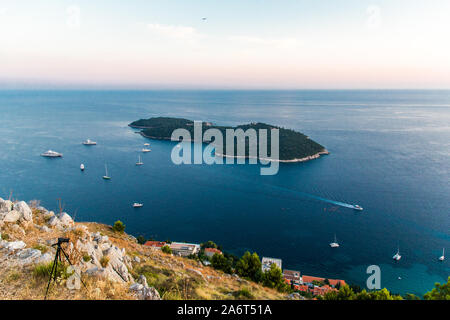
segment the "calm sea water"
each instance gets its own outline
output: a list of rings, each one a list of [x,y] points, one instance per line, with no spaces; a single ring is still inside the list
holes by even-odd
[[[303,274],[342,279],[365,286],[367,265],[380,265],[382,286],[399,293],[411,292],[421,294],[431,289],[435,282],[444,282],[450,272],[449,258],[443,264],[436,261],[445,246],[450,255],[450,91],[303,91],[287,92],[231,91],[166,91],[144,92],[109,91],[0,91],[0,196],[26,200],[39,199],[45,207],[56,210],[58,197],[64,200],[66,210],[79,221],[96,221],[110,224],[119,219],[125,222],[128,233],[161,239],[195,242],[212,240],[222,245],[225,250],[238,254],[248,250],[256,251],[259,255],[282,258],[284,268],[300,270]],[[139,152],[146,140],[126,126],[131,121],[152,116],[174,116],[229,125],[260,121],[299,130],[326,147],[332,154],[310,162],[282,165],[276,176],[260,176],[257,165],[173,165],[169,157],[174,143],[166,141],[150,141],[153,152],[141,155],[145,166],[135,166]],[[358,212],[318,200],[314,196],[363,206],[365,211]],[[49,148],[65,154],[63,159],[48,159],[38,156]],[[328,247],[335,233],[341,246],[337,251]],[[105,162],[113,179],[108,182],[102,180]],[[98,141],[98,146],[86,147],[80,143],[88,138]],[[399,245],[403,259],[397,263],[391,260]],[[146,205],[138,211],[130,207],[135,200]],[[85,173],[78,170],[81,163],[86,165]]]

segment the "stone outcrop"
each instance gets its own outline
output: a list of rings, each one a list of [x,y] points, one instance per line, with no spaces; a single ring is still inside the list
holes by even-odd
[[[142,275],[139,278],[138,282],[135,283],[131,285],[129,289],[132,293],[136,295],[139,300],[161,300],[161,298],[158,292],[155,288],[151,287],[148,286],[146,277]]]
[[[75,252],[83,257],[74,266],[69,268],[70,272],[91,277],[96,277],[129,285],[134,284],[134,280],[129,271],[133,263],[140,262],[139,258],[132,260],[127,254],[126,250],[113,244],[108,237],[97,232],[92,234],[85,225],[76,225],[70,215],[65,212],[57,214],[42,207],[35,208],[35,214],[41,217],[34,219],[40,223],[33,222],[33,212],[29,205],[23,201],[14,203],[0,198],[0,233],[3,225],[17,237],[25,239],[27,227],[30,226],[39,232],[48,233],[53,231],[64,232],[73,232],[77,234],[77,240],[68,244],[64,249],[69,255]],[[41,252],[38,247],[29,248],[24,241],[18,239],[8,241],[0,238],[0,268],[52,263],[56,250],[50,246],[57,242],[57,238],[37,241],[45,247],[47,252]],[[160,299],[158,292],[153,288],[149,287],[145,281],[145,285],[138,283],[136,294],[137,298],[149,300]],[[79,290],[79,283],[75,276],[71,276],[65,284],[68,289]]]

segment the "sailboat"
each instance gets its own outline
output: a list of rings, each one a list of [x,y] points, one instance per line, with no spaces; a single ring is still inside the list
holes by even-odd
[[[144,164],[143,163],[143,161],[142,163],[141,158],[139,154],[138,162],[135,164],[139,166]]]
[[[336,233],[334,236],[334,242],[330,243],[330,247],[333,248],[337,248],[339,247],[339,243],[338,245],[336,238]]]
[[[402,257],[399,252],[399,247],[397,252],[393,257],[394,260],[399,261],[401,258]]]
[[[103,179],[108,180],[109,180],[112,178],[109,176],[108,175],[107,165],[105,163],[105,176],[104,174]]]
[[[439,261],[444,261],[445,259],[445,248],[443,248],[442,256],[440,258],[439,256]]]

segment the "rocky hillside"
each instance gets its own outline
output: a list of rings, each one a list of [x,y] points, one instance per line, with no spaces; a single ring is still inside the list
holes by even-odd
[[[64,212],[57,214],[42,207],[35,201],[30,203],[9,201],[0,198],[0,299],[43,299],[56,249],[51,245],[57,242],[58,237],[70,238],[70,242],[62,245],[74,266],[70,266],[66,263],[57,270],[58,278],[49,291],[48,299],[146,299],[150,300],[165,299],[286,299],[290,297],[271,289],[263,287],[234,275],[228,275],[203,265],[197,261],[165,254],[158,250],[140,245],[133,236],[116,232],[109,226],[93,223],[74,222],[71,216]],[[86,286],[80,281],[80,276]]]

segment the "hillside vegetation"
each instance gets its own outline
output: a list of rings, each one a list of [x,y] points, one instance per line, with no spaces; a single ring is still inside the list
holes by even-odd
[[[286,299],[287,295],[236,276],[230,275],[203,265],[198,261],[167,254],[155,249],[138,244],[135,238],[123,232],[114,231],[111,226],[95,223],[74,222],[68,214],[63,212],[58,214],[41,207],[35,201],[29,205],[24,202],[13,202],[0,199],[0,299],[43,299],[56,249],[50,245],[57,242],[57,237],[67,237],[71,241],[63,246],[75,268],[70,268],[67,262],[59,268],[57,282],[50,287],[49,299],[237,299]],[[88,288],[76,280],[79,274]]]

